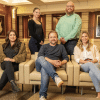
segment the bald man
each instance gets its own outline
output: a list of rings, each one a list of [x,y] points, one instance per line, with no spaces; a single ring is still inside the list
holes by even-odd
[[[56,26],[56,30],[58,34],[58,38],[61,42],[61,44],[63,44],[66,49],[67,53],[69,54],[67,55],[73,55],[73,51],[76,44],[78,40],[81,28],[82,21],[81,20],[80,16],[79,15],[74,13],[74,9],[75,7],[73,2],[71,1],[69,1],[66,6],[66,10],[65,8],[66,14],[65,15],[61,17],[57,25]]]

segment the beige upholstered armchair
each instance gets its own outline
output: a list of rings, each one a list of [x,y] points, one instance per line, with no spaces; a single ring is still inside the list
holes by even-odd
[[[35,92],[35,85],[40,85],[41,83],[41,73],[36,71],[35,65],[35,61],[37,58],[38,52],[37,52],[33,55],[31,55],[31,60],[26,63],[24,67],[24,74],[25,80],[25,84],[33,84],[34,86],[34,94]],[[70,62],[66,62],[68,63],[64,65],[60,68],[56,70],[56,71],[58,75],[64,82],[64,83],[62,87],[61,86],[61,91],[63,95],[63,87],[64,86],[69,85],[67,86],[72,86],[73,84],[73,64],[69,61]],[[52,79],[50,78],[49,86],[50,85],[56,85]]]
[[[14,77],[16,78],[14,78],[16,83],[18,84],[21,90],[23,90],[24,78],[24,67],[25,63],[29,60],[29,56],[28,58],[29,55],[27,55],[26,60],[25,62],[21,62],[19,65],[19,71],[14,72]],[[1,63],[0,65],[0,78],[1,78],[3,71],[1,67]],[[1,41],[3,42],[1,43],[0,44],[5,43],[5,41]],[[23,41],[22,40],[22,42],[23,42]],[[27,46],[27,45],[26,44],[26,46]]]
[[[19,64],[19,71],[14,72],[15,82],[19,84],[20,84],[20,88],[22,91],[22,84],[24,84],[24,71],[23,73],[24,69],[24,66],[27,61],[25,62],[23,62]],[[1,78],[3,71],[1,68],[1,65],[0,67],[0,78]]]
[[[83,93],[83,86],[94,86],[91,79],[89,75],[89,73],[84,72],[80,71],[80,66],[74,59],[74,55],[71,56],[71,57],[74,68],[74,79],[73,83],[74,81],[74,86],[81,86],[82,87],[81,90],[81,96]]]

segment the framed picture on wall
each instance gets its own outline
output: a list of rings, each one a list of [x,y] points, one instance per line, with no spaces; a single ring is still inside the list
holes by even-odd
[[[4,25],[5,21],[4,18],[5,20],[5,15],[0,15],[0,37],[3,36],[5,36],[5,29]]]
[[[0,37],[4,37],[5,35],[5,15],[1,15],[0,13]]]
[[[96,32],[96,37],[100,37],[100,15],[97,15],[97,19]]]

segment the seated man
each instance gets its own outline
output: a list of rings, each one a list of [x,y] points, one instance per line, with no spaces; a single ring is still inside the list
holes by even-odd
[[[40,99],[38,100],[46,100],[47,96],[47,92],[49,83],[49,81],[50,75],[51,77],[57,85],[59,88],[63,83],[63,82],[59,76],[57,74],[55,70],[57,68],[58,68],[64,64],[67,63],[68,59],[69,60],[65,49],[63,45],[59,44],[57,44],[58,40],[58,36],[56,32],[55,31],[51,31],[48,35],[49,41],[51,43],[43,45],[40,49],[39,54],[38,52],[38,57],[36,61],[36,70],[39,72],[41,72],[41,86],[39,94],[40,94]],[[62,61],[60,60],[61,58],[62,60]]]

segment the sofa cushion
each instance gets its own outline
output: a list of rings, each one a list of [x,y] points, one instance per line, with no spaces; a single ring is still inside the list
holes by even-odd
[[[35,62],[38,56],[38,52],[35,52],[35,54],[31,54],[31,60],[35,60]]]
[[[36,71],[36,67],[30,74],[30,80],[36,81],[37,79],[38,81],[41,80],[41,73]],[[57,69],[59,70],[56,70],[57,73],[59,77],[63,80],[68,80],[67,76],[68,78],[68,76],[66,72],[64,71],[66,70]],[[54,81],[51,79],[50,77],[50,81]]]
[[[0,78],[1,78],[3,71],[0,66]]]
[[[19,71],[15,71],[17,72],[14,72],[14,77],[15,81],[18,81],[19,79]]]
[[[89,74],[90,73],[82,72],[80,70],[79,81],[84,82],[92,82],[91,77],[90,78]]]
[[[41,80],[41,73],[36,71],[36,67],[30,74],[30,80]]]
[[[65,70],[66,68],[66,64],[63,65],[59,68]]]

